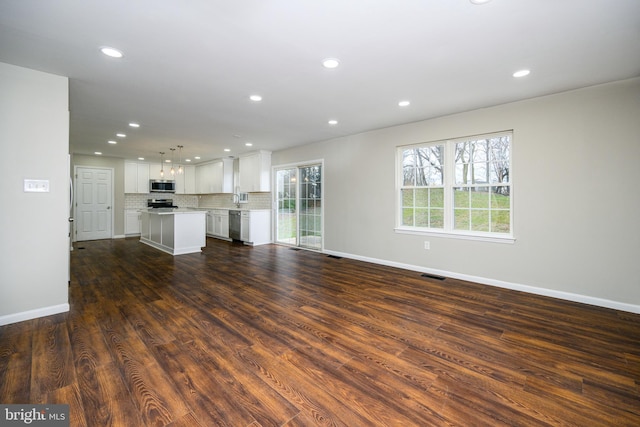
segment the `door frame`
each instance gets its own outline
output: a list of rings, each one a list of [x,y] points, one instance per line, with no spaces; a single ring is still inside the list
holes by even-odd
[[[74,191],[73,198],[73,217],[76,219],[73,223],[72,242],[76,242],[77,232],[77,199],[78,201],[77,192],[78,187],[77,182],[77,172],[79,168],[99,170],[107,170],[111,171],[111,207],[110,211],[111,233],[110,239],[114,239],[114,211],[115,193],[114,189],[115,173],[115,169],[111,167],[107,167],[87,165],[74,165],[73,178],[73,187]]]
[[[314,160],[302,161],[297,162],[277,165],[273,165],[271,173],[273,186],[272,197],[272,230],[273,242],[280,245],[294,247],[301,249],[324,253],[325,243],[325,209],[326,201],[325,197],[326,179],[324,159],[318,159]],[[300,246],[299,236],[295,239],[299,242],[295,245],[289,244],[277,241],[278,209],[278,194],[277,171],[283,169],[290,169],[294,168],[298,169],[307,166],[312,166],[315,165],[320,165],[321,169],[321,242],[320,249],[316,249],[304,246]],[[296,215],[299,215],[299,188],[296,189]],[[299,233],[299,225],[297,220],[297,228],[296,233]]]

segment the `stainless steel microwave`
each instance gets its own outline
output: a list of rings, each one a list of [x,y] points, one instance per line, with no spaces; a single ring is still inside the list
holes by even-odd
[[[152,179],[149,183],[149,192],[154,193],[175,193],[176,187],[175,180],[162,180]]]

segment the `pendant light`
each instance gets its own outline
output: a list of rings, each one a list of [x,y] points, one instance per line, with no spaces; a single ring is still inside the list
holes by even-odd
[[[161,158],[161,164],[160,177],[163,178],[164,178],[164,173],[163,166],[164,162],[163,157],[165,153],[164,152],[160,152]]]
[[[178,145],[179,153],[179,159],[178,170],[178,174],[183,174],[184,172],[183,165],[182,167],[181,160],[181,151],[183,147],[183,145]]]
[[[170,148],[171,152],[171,166],[170,173],[172,177],[174,177],[176,172],[174,168],[174,156],[175,148]]]

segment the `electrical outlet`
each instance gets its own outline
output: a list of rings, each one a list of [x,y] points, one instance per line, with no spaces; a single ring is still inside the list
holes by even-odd
[[[430,242],[428,241],[424,241],[424,249],[426,250],[430,250]]]

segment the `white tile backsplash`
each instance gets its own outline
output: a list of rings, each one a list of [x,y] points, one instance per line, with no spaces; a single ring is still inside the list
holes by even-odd
[[[126,193],[124,205],[125,210],[132,210],[146,208],[148,199],[172,199],[175,206],[182,207],[229,208],[235,208],[236,206],[233,202],[233,194],[186,195],[170,194],[165,195],[159,194],[136,194]],[[241,204],[241,209],[271,209],[271,192],[257,192],[255,193],[248,193],[248,203]]]
[[[124,206],[126,210],[132,210],[146,208],[148,199],[169,199],[173,200],[173,204],[179,207],[198,207],[198,196],[196,195],[169,194],[165,195],[153,194],[135,194],[127,193],[125,196]]]
[[[195,196],[199,198],[198,207],[215,208],[236,208],[236,204],[233,201],[233,194],[212,194],[210,195]],[[269,192],[258,192],[254,193],[248,193],[248,203],[244,203],[240,205],[242,209],[271,209],[271,198],[272,194]]]

